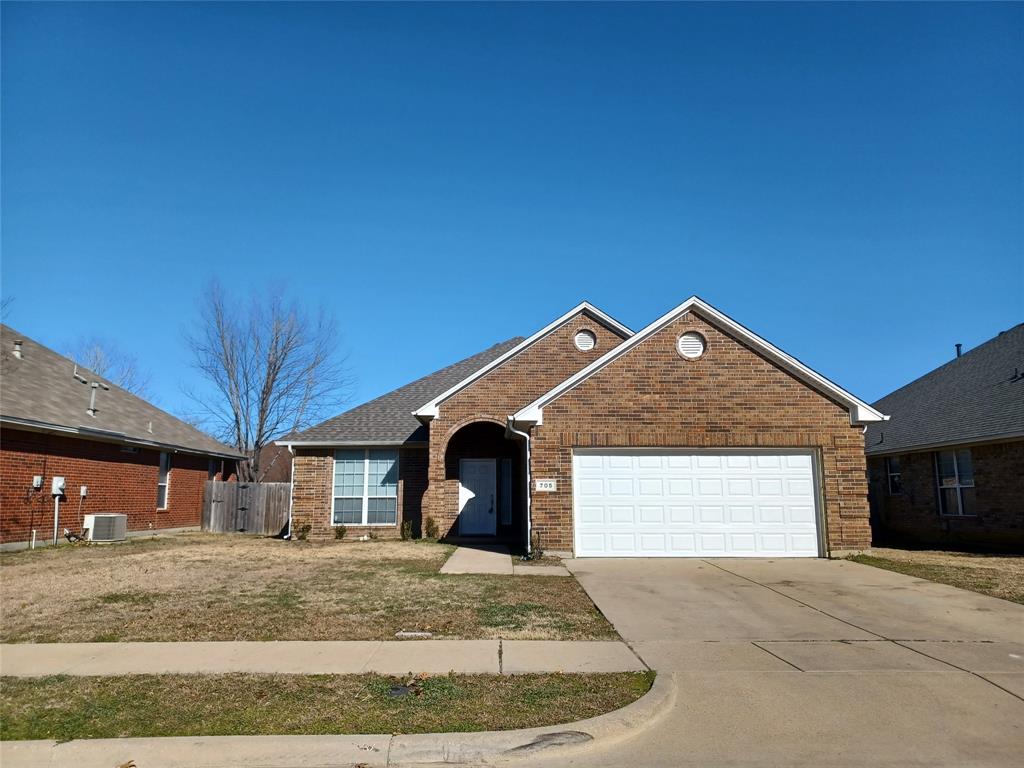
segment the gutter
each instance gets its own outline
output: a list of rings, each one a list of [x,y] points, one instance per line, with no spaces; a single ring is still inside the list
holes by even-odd
[[[288,530],[285,539],[292,540],[293,522],[293,508],[294,486],[295,452],[291,445],[287,445],[291,457],[290,468],[289,508],[288,517]]]
[[[531,480],[531,445],[529,433],[515,428],[513,418],[508,415],[506,427],[506,435],[525,440],[525,446],[526,512],[526,551],[528,558],[532,553],[532,503]]]

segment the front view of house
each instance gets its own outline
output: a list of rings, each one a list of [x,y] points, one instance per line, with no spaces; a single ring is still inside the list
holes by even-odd
[[[870,546],[863,426],[885,416],[695,296],[636,333],[588,303],[581,304],[527,338],[513,338],[284,440],[294,452],[292,526],[314,538],[332,538],[340,525],[351,535],[397,536],[404,520],[420,531],[430,519],[447,539],[505,542],[522,550],[531,545],[584,557],[820,557]]]

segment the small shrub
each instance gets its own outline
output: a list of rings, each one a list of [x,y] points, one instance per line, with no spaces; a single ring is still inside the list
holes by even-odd
[[[408,540],[412,538],[412,520],[407,520],[402,522],[400,531],[401,539],[404,540]]]
[[[347,533],[347,527],[344,525],[339,525],[334,528],[334,535],[336,540],[340,540],[344,539]]]
[[[425,537],[429,539],[437,539],[439,531],[437,523],[432,516],[427,516],[425,524]]]
[[[304,524],[297,529],[296,536],[297,540],[302,541],[306,541],[313,527],[309,524]]]

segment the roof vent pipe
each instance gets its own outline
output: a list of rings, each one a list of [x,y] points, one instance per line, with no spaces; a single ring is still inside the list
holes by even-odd
[[[13,342],[13,356],[21,360],[23,356],[22,351],[23,341],[19,339]]]
[[[956,354],[956,358],[960,358],[962,354],[962,345],[961,343],[957,343],[955,344]]]

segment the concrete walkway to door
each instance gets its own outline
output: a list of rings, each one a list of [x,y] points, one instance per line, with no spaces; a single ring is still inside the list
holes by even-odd
[[[560,565],[521,565],[515,564],[508,548],[502,545],[460,545],[439,571],[445,574],[480,574],[546,576],[570,576],[569,570]]]

